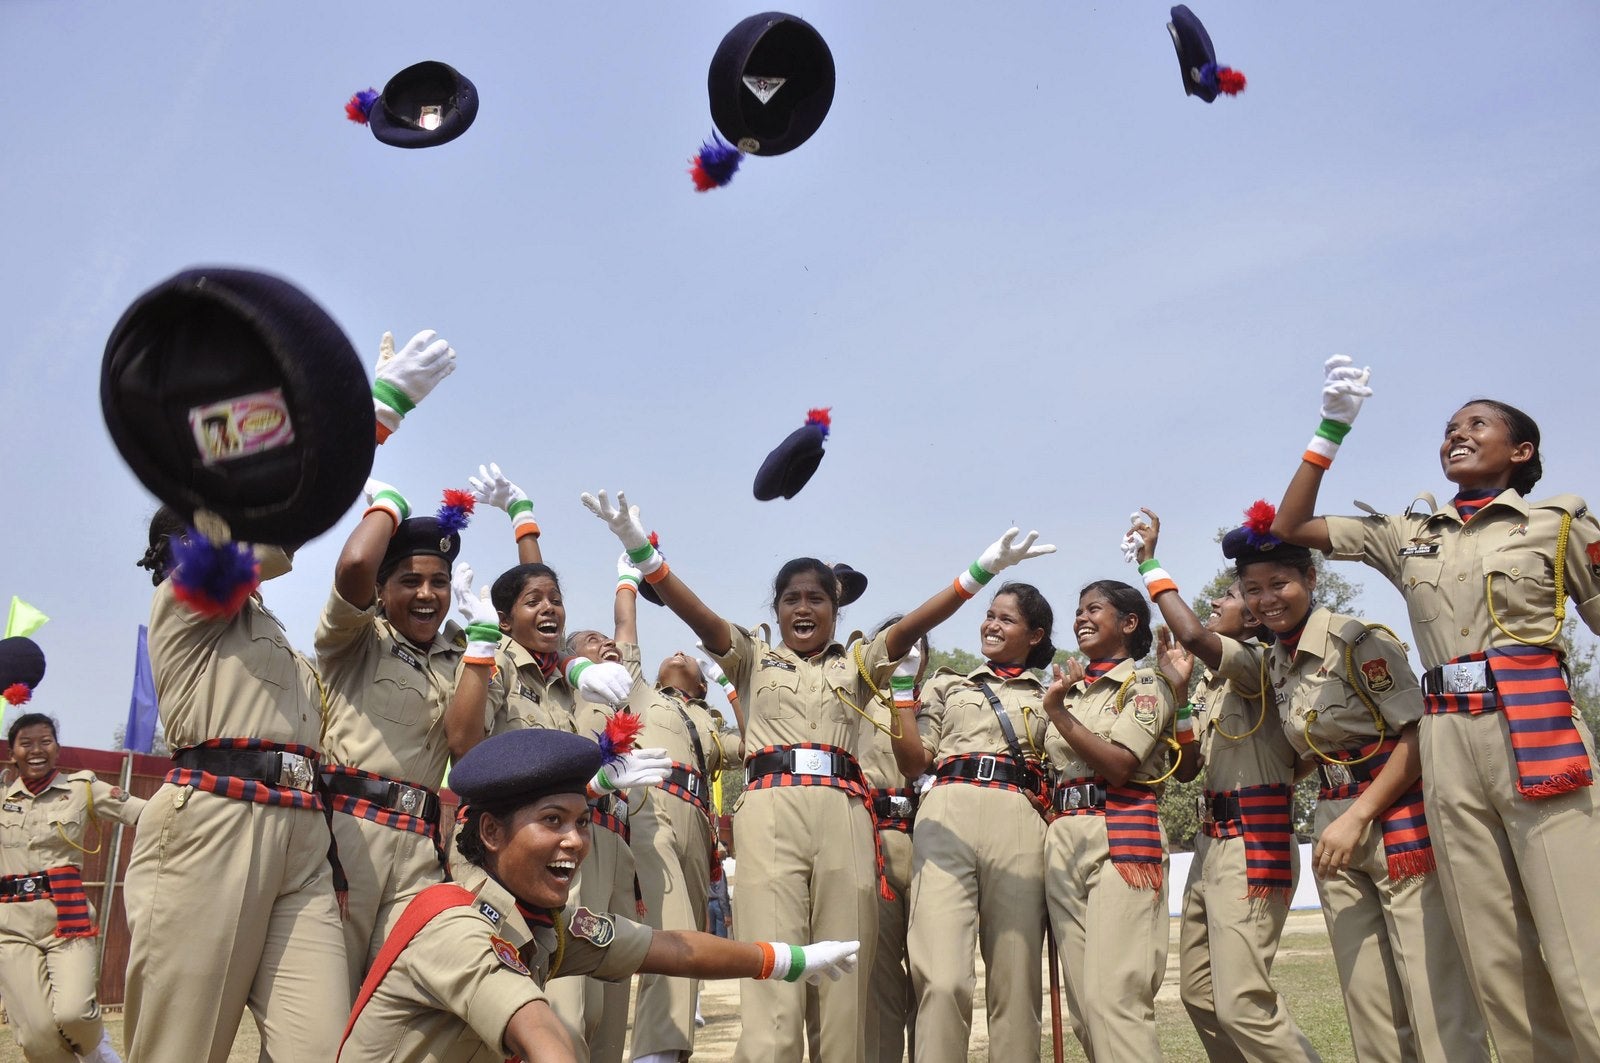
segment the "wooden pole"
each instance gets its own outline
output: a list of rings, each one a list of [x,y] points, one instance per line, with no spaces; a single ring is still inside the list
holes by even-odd
[[[1054,1063],[1063,1063],[1064,1057],[1062,1006],[1058,949],[1053,929],[1047,921],[1046,927],[1047,941],[1047,954],[1050,972],[1050,994],[1052,1039]]]
[[[98,965],[103,965],[104,954],[106,950],[117,879],[117,875],[125,828],[120,822],[116,825],[105,872],[105,883],[102,894],[99,918]],[[119,783],[122,790],[127,793],[131,784],[132,762],[132,752],[125,752]]]

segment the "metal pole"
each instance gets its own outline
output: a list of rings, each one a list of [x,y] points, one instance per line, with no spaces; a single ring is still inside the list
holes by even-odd
[[[105,873],[105,883],[102,893],[99,927],[98,957],[96,965],[103,965],[104,955],[107,944],[109,928],[125,827],[120,821],[116,826]],[[120,787],[126,793],[130,790],[132,766],[132,753],[126,751],[120,775]]]

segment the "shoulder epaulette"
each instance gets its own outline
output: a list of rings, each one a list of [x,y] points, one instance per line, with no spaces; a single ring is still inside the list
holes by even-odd
[[[1580,519],[1587,514],[1587,506],[1582,498],[1574,494],[1558,494],[1536,501],[1532,501],[1528,503],[1530,509],[1552,509],[1569,513],[1576,519]]]

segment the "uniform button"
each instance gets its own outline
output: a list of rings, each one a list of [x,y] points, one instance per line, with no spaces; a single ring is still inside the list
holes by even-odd
[[[1471,529],[1467,529],[1462,533],[1467,537],[1471,537],[1475,532]]]
[[[1458,582],[1464,582],[1466,579],[1466,575],[1463,573],[1458,575]]]
[[[1411,577],[1408,586],[1415,587],[1417,580],[1415,577]]]
[[[1516,567],[1512,567],[1510,570],[1511,575],[1515,576],[1520,574],[1520,570]]]
[[[1460,629],[1460,633],[1463,637],[1469,635],[1469,629],[1465,627]]]

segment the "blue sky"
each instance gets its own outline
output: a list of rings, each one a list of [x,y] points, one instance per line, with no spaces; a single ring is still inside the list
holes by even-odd
[[[1594,494],[1591,446],[1600,263],[1600,8],[1591,3],[1197,4],[1224,61],[1249,75],[1246,93],[1208,106],[1183,95],[1161,3],[815,3],[795,9],[830,41],[840,76],[833,110],[816,137],[788,156],[749,159],[728,189],[695,195],[685,161],[710,130],[704,72],[721,34],[754,9],[722,3],[478,4],[8,0],[0,4],[0,68],[7,70],[4,291],[5,494],[15,531],[0,595],[19,594],[54,617],[37,636],[51,663],[36,705],[61,717],[67,742],[103,746],[126,712],[136,625],[147,616],[150,586],[135,567],[153,503],[110,447],[97,402],[98,365],[113,322],[139,292],[190,264],[248,265],[292,278],[331,310],[370,365],[381,333],[435,328],[458,348],[460,368],[379,453],[376,470],[421,508],[491,459],[529,491],[567,594],[570,627],[609,623],[615,540],[576,502],[580,490],[625,487],[690,585],[732,619],[761,620],[776,566],[799,553],[850,562],[872,580],[842,626],[866,626],[931,594],[1012,522],[1037,529],[1062,552],[1018,571],[1053,599],[1064,646],[1077,588],[1094,577],[1134,577],[1115,549],[1129,510],[1144,503],[1166,520],[1161,557],[1185,590],[1196,591],[1221,563],[1210,534],[1259,495],[1276,499],[1316,421],[1321,360],[1340,350],[1372,365],[1376,392],[1333,469],[1325,508],[1401,508],[1419,489],[1446,492],[1434,451],[1444,420],[1465,397],[1486,393],[1526,407],[1545,428],[1546,490]],[[430,152],[389,149],[341,115],[348,95],[428,57],[451,62],[477,83],[483,108],[466,137]],[[762,456],[816,405],[832,405],[835,429],[822,470],[795,501],[755,503],[749,485]],[[300,647],[309,641],[355,509],[266,593]],[[515,560],[504,516],[489,511],[467,531],[465,554],[486,577]],[[688,644],[687,630],[646,605],[646,660]],[[1353,567],[1371,616],[1403,623],[1398,596]],[[977,602],[935,634],[941,645],[976,646]]]

